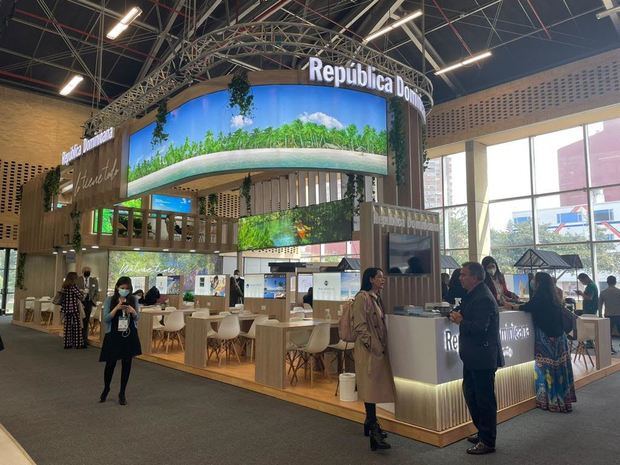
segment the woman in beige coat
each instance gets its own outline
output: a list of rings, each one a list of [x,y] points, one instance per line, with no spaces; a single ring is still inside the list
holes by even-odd
[[[353,307],[353,327],[356,338],[354,350],[357,387],[360,400],[365,401],[366,419],[364,425],[364,432],[366,436],[370,436],[370,445],[372,450],[381,449],[389,449],[390,445],[384,440],[387,436],[381,429],[377,421],[376,412],[376,403],[389,403],[394,402],[394,383],[388,354],[387,331],[385,324],[385,315],[380,295],[385,283],[383,272],[380,268],[367,268],[363,274],[360,292],[356,295]]]

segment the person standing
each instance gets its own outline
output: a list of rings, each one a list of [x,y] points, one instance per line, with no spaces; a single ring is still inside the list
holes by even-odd
[[[598,298],[599,294],[598,289],[596,285],[589,276],[585,273],[578,274],[578,279],[581,284],[585,286],[585,291],[577,290],[577,294],[583,297],[583,313],[586,314],[596,315],[599,307],[598,302]]]
[[[233,275],[230,280],[230,307],[234,307],[236,304],[240,304],[244,302],[244,279],[240,277],[240,271],[235,269]]]
[[[612,275],[607,277],[608,288],[602,291],[600,295],[598,306],[599,313],[602,317],[604,307],[604,316],[610,319],[610,330],[612,334],[611,343],[611,351],[614,355],[616,352],[613,346],[613,332],[614,326],[620,333],[620,289],[616,288],[617,281],[615,276]]]
[[[104,389],[100,397],[100,402],[105,402],[110,390],[110,386],[117,361],[122,360],[121,384],[119,394],[119,405],[126,405],[126,389],[130,374],[133,357],[141,355],[141,348],[136,323],[139,317],[139,306],[138,299],[132,295],[132,285],[130,277],[122,277],[116,282],[114,293],[111,297],[106,298],[103,309],[103,320],[105,327],[105,335],[100,355],[99,361],[106,363],[104,371]]]
[[[537,272],[534,279],[535,293],[528,303],[513,307],[526,312],[531,313],[535,330],[535,378],[536,404],[538,408],[554,412],[572,412],[572,404],[576,399],[572,366],[568,344],[568,340],[564,331],[562,320],[562,303],[558,295],[556,286],[553,279],[547,272]]]
[[[356,379],[359,398],[365,403],[366,417],[364,425],[364,434],[370,437],[370,450],[387,449],[391,447],[385,440],[387,436],[381,429],[376,417],[376,403],[394,403],[394,382],[388,352],[387,329],[385,323],[385,314],[380,295],[386,282],[381,268],[367,268],[362,275],[361,289],[355,297],[353,305],[353,331],[356,338],[354,348]]]
[[[476,445],[467,449],[467,454],[480,455],[495,452],[496,441],[497,407],[495,392],[495,371],[504,364],[499,329],[499,314],[496,299],[485,284],[485,271],[481,264],[474,262],[467,262],[462,265],[460,277],[461,284],[468,292],[461,303],[459,312],[453,311],[449,316],[451,321],[459,325],[459,354],[463,364],[463,393],[474,424],[479,433],[467,439]]]
[[[83,334],[84,346],[88,347],[88,331],[91,313],[92,311],[93,305],[96,305],[99,292],[99,284],[96,277],[91,276],[91,268],[85,265],[82,270],[82,275],[78,281],[78,286],[85,296],[83,302],[84,312],[83,329],[82,327]]]
[[[80,349],[85,347],[83,337],[81,313],[80,309],[82,300],[84,299],[84,295],[80,290],[77,284],[78,280],[78,275],[74,272],[69,272],[66,277],[62,286],[61,295],[61,312],[64,318],[64,348],[67,349],[73,348]]]
[[[508,302],[518,302],[519,298],[516,294],[508,290],[505,278],[503,274],[500,270],[496,260],[491,256],[487,256],[482,261],[482,265],[485,271],[486,271],[485,282],[496,299],[500,308]]]
[[[460,280],[460,268],[454,270],[450,279],[449,284],[449,288],[447,302],[453,305],[457,305],[457,298],[459,303],[467,295],[467,291],[462,287]]]

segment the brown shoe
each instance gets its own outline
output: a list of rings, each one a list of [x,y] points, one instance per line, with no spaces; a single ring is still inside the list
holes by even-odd
[[[467,437],[467,441],[473,444],[478,444],[480,441],[477,433]]]
[[[492,453],[494,453],[496,448],[485,445],[483,442],[480,441],[474,446],[470,448],[465,451],[469,454],[474,455],[482,455]]]

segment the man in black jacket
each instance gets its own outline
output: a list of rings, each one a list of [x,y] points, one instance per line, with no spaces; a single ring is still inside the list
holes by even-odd
[[[460,326],[459,334],[459,354],[464,364],[463,377],[463,393],[474,424],[478,430],[478,434],[467,439],[476,445],[467,449],[467,453],[475,455],[487,454],[495,451],[497,417],[497,404],[494,387],[496,370],[504,364],[499,331],[499,314],[496,300],[484,283],[485,271],[480,263],[468,262],[462,265],[460,280],[464,288],[468,291],[459,308],[460,312],[451,312],[449,319]]]

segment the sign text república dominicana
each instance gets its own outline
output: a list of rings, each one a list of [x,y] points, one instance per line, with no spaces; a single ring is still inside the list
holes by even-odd
[[[418,93],[406,85],[402,77],[397,75],[395,80],[391,77],[376,73],[376,68],[369,65],[365,67],[358,63],[352,63],[348,66],[342,66],[324,65],[321,59],[312,56],[309,60],[309,81],[333,83],[334,87],[339,87],[343,84],[350,86],[364,87],[371,90],[374,90],[402,98],[415,108],[421,116],[424,122],[426,121],[426,113],[424,105]]]
[[[114,128],[111,127],[89,139],[89,138],[84,139],[81,144],[76,144],[67,151],[62,153],[62,165],[67,165],[72,161],[91,150],[113,139],[114,137]]]

